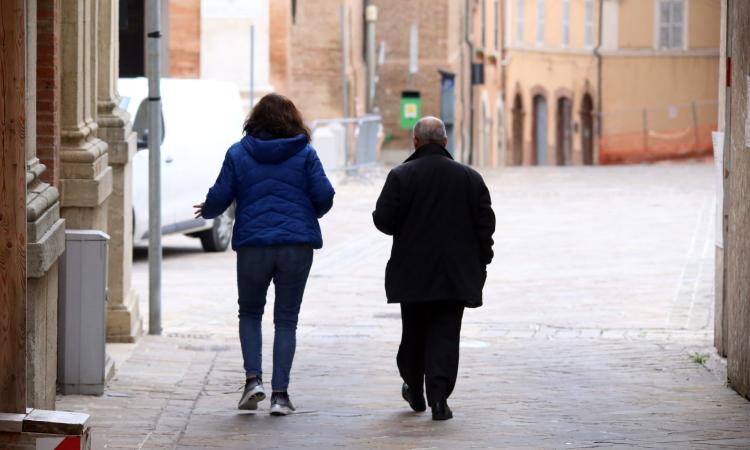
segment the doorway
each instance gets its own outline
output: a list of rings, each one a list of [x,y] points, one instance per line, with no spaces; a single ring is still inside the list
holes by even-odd
[[[513,135],[512,148],[513,153],[512,156],[512,165],[523,165],[523,114],[524,116],[522,99],[520,94],[516,94],[513,105],[512,114],[512,131]]]
[[[557,102],[556,135],[556,161],[557,165],[572,165],[572,103],[570,99],[566,97],[560,97]]]
[[[504,166],[507,164],[507,160],[505,140],[505,124],[504,103],[500,93],[498,92],[497,96],[495,125],[496,131],[496,154],[498,155],[498,159],[496,162],[496,166]]]
[[[584,165],[592,165],[594,161],[593,154],[593,137],[594,133],[593,126],[593,102],[590,95],[586,94],[583,98],[580,112],[581,120],[581,135],[582,159]]]
[[[547,138],[548,132],[548,122],[547,99],[540,94],[533,97],[534,122],[533,133],[535,165],[546,165],[547,161],[548,142]]]

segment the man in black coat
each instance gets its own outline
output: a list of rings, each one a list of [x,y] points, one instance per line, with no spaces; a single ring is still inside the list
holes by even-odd
[[[385,285],[388,303],[400,303],[402,318],[402,338],[397,357],[399,372],[404,381],[401,394],[415,411],[424,411],[426,407],[423,392],[424,384],[434,420],[446,420],[453,416],[446,402],[454,388],[458,372],[460,329],[464,308],[482,306],[482,291],[486,278],[486,266],[491,262],[495,219],[488,190],[480,174],[469,167],[454,161],[446,149],[447,135],[443,122],[433,117],[424,117],[414,126],[414,153],[403,163],[389,173],[373,214],[374,225],[382,232],[393,236],[392,254],[386,268]]]

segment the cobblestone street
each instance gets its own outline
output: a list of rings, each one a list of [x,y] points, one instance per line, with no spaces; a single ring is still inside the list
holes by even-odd
[[[450,402],[456,418],[439,424],[427,414],[413,414],[402,400],[395,356],[400,335],[399,308],[384,302],[383,276],[391,239],[375,231],[370,214],[385,177],[385,169],[339,182],[333,211],[322,220],[325,248],[317,252],[302,308],[290,394],[299,413],[285,418],[269,417],[267,400],[256,413],[236,410],[244,379],[238,338],[234,252],[204,254],[198,241],[183,236],[164,239],[163,337],[145,336],[136,344],[108,344],[118,371],[103,397],[58,396],[58,409],[92,413],[95,447],[137,449],[222,449],[371,448],[394,449],[643,447],[648,448],[750,447],[750,403],[725,386],[725,366],[712,349],[715,207],[712,164],[681,164],[648,166],[511,168],[484,172],[498,221],[495,236],[495,259],[488,272],[484,307],[465,313],[459,381]],[[137,250],[133,278],[144,316],[148,317],[148,267],[145,253]],[[264,370],[270,375],[273,330],[270,297],[264,324]],[[695,353],[708,356],[704,365],[695,357]]]

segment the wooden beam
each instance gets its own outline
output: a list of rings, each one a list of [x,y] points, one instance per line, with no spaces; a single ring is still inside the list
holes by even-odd
[[[750,398],[750,129],[748,122],[750,95],[748,84],[750,83],[750,23],[747,19],[750,15],[750,2],[743,0],[733,0],[729,2],[731,67],[730,79],[731,83],[730,91],[731,103],[727,107],[731,108],[729,124],[730,166],[728,200],[728,226],[725,261],[727,274],[725,307],[728,318],[727,323],[728,332],[727,345],[727,371],[729,384],[743,396]]]
[[[26,414],[25,302],[26,292],[26,224],[25,197],[26,181],[24,136],[25,132],[25,98],[26,48],[24,0],[0,0],[0,92],[2,99],[0,106],[0,412]]]

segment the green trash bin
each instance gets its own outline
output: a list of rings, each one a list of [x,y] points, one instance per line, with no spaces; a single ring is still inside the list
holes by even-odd
[[[402,91],[400,106],[400,125],[402,129],[412,129],[422,115],[422,102],[419,91]]]

